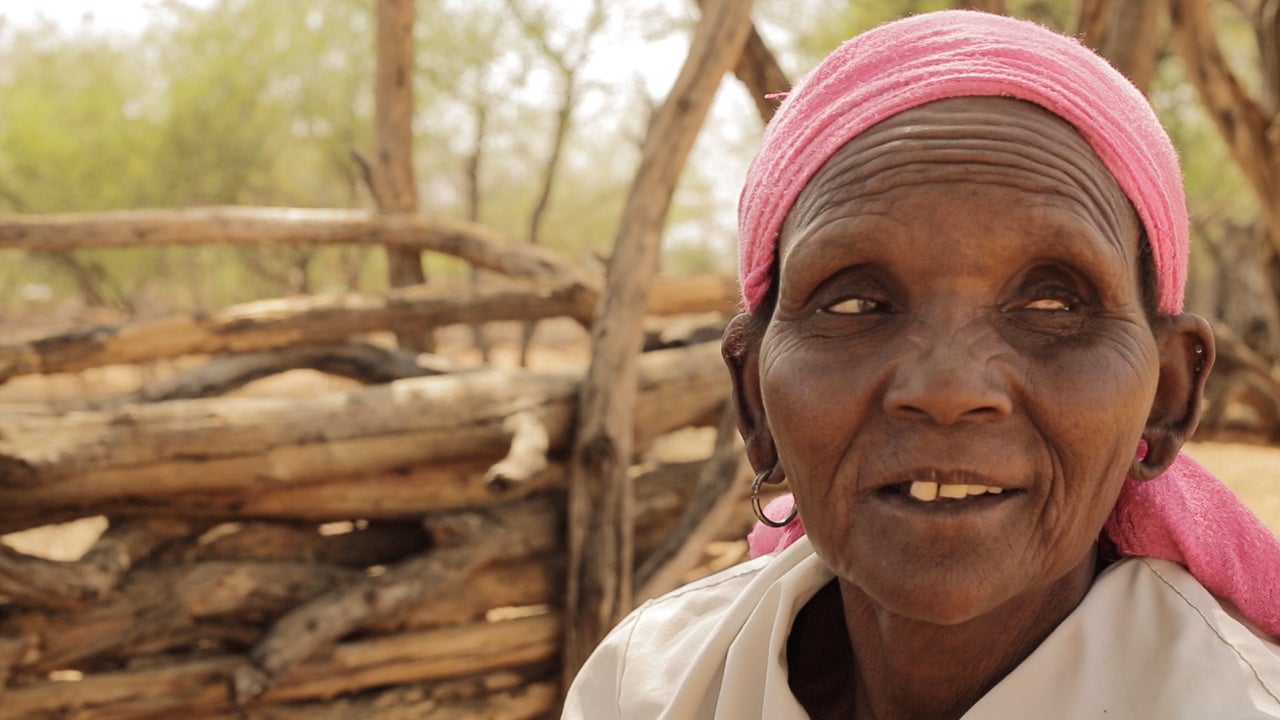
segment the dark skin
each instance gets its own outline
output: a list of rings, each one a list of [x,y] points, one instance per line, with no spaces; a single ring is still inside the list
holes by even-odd
[[[816,554],[835,572],[836,580],[807,604],[796,621],[788,649],[793,691],[812,717],[957,719],[1025,658],[1080,602],[1097,574],[1097,538],[1127,475],[1151,479],[1167,468],[1198,421],[1203,383],[1212,361],[1213,340],[1206,322],[1194,315],[1154,316],[1143,299],[1141,227],[1124,193],[1084,139],[1069,124],[1037,106],[1007,98],[956,98],[905,111],[860,135],[830,158],[797,199],[780,233],[773,310],[735,318],[726,339],[725,355],[733,376],[739,421],[752,463],[789,480]],[[1133,453],[1142,437],[1152,448],[1141,461]]]

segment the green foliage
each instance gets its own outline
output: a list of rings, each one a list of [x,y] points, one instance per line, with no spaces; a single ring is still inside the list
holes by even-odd
[[[371,204],[352,151],[369,155],[373,142],[374,9],[371,0],[213,0],[195,5],[163,0],[155,23],[143,35],[124,37],[46,27],[0,29],[0,211],[35,213],[230,204],[360,207]],[[697,14],[693,4],[649,0],[601,4],[600,24],[592,25],[591,3],[544,0],[417,0],[416,163],[422,210],[455,219],[470,216],[469,182],[479,183],[479,220],[516,239],[529,235],[566,86],[566,62],[575,61],[573,108],[542,231],[546,243],[576,258],[608,255],[650,113],[670,82],[616,50],[629,42],[640,52],[672,48],[667,59],[677,65]],[[0,251],[0,304],[17,302],[29,285],[143,313],[205,307],[285,293],[386,287],[385,259],[380,250],[360,248],[238,248],[216,247],[77,252],[62,258]],[[735,191],[760,129],[754,110],[736,83],[727,83],[728,98],[718,103],[685,171],[671,215],[663,270],[675,273],[732,268]],[[1162,61],[1152,98],[1180,149],[1198,233],[1217,220],[1245,221],[1255,213],[1249,195],[1176,62]],[[848,36],[893,17],[951,6],[953,0],[757,0],[757,23],[793,79]],[[1009,0],[1010,12],[1070,31],[1075,23],[1075,0]],[[1256,67],[1248,23],[1228,11],[1222,19],[1228,53],[1239,71]],[[427,268],[436,275],[462,275],[461,264],[430,257]]]

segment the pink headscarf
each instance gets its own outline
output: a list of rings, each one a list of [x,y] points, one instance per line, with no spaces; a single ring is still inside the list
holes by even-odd
[[[764,133],[761,150],[749,169],[739,204],[739,275],[746,309],[755,309],[766,292],[779,228],[801,190],[831,154],[874,124],[903,111],[939,99],[964,96],[996,96],[1018,98],[1038,104],[1068,121],[1082,133],[1133,203],[1148,234],[1160,280],[1159,308],[1170,315],[1181,312],[1189,241],[1186,205],[1176,151],[1142,94],[1105,61],[1074,40],[1027,21],[975,11],[946,11],[920,15],[880,26],[842,44],[788,94]]]
[[[1161,313],[1176,314],[1182,311],[1189,240],[1186,205],[1176,151],[1143,95],[1116,70],[1078,42],[1030,22],[973,11],[943,11],[890,22],[845,42],[789,93],[766,130],[760,152],[749,169],[739,207],[739,274],[746,309],[755,310],[767,292],[779,229],[798,194],[826,160],[851,139],[887,117],[931,101],[960,96],[1011,96],[1038,104],[1070,122],[1090,144],[1135,207],[1148,236],[1158,280],[1158,306]],[[1128,478],[1103,533],[1119,555],[1161,558],[1183,564],[1211,592],[1234,603],[1258,628],[1280,639],[1280,542],[1219,480],[1184,454],[1161,476],[1143,484]],[[749,538],[753,557],[785,547],[805,533],[799,517],[780,530],[758,525]],[[765,511],[771,517],[785,517],[794,502],[788,494],[773,501]]]

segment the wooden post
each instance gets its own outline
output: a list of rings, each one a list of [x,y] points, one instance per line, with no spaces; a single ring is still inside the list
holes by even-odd
[[[412,134],[414,54],[413,31],[415,15],[414,0],[377,0],[377,16],[375,97],[376,152],[370,183],[379,210],[389,213],[416,213],[418,209],[416,182],[413,169],[413,138]],[[387,247],[389,283],[392,288],[424,283],[426,279],[420,253],[412,248]],[[402,347],[423,351],[433,350],[430,333],[420,329],[405,329],[396,333]]]
[[[637,394],[637,364],[650,285],[657,271],[660,239],[676,182],[723,75],[737,63],[751,28],[748,0],[707,0],[686,61],[667,100],[655,111],[642,148],[641,162],[627,200],[609,265],[605,291],[598,307],[592,333],[592,361],[580,395],[580,414],[570,468],[568,596],[563,675],[567,684],[609,628],[631,608],[633,535],[630,519],[631,496],[627,473],[632,454],[632,408]]]

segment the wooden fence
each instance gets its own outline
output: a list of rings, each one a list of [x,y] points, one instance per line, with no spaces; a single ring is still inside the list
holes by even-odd
[[[51,249],[164,242],[362,242],[441,250],[509,276],[479,287],[413,286],[378,294],[267,300],[200,314],[93,327],[0,346],[0,378],[208,355],[206,363],[116,396],[45,408],[30,406],[0,416],[0,532],[8,533],[94,515],[108,518],[107,529],[80,560],[54,561],[0,546],[0,718],[535,718],[553,713],[559,698],[565,561],[565,483],[582,374],[470,369],[446,373],[421,356],[368,342],[370,333],[455,323],[568,317],[589,325],[603,283],[542,250],[504,241],[471,226],[445,226],[422,218],[245,208],[71,216],[0,216],[0,246]],[[661,279],[651,295],[650,316],[696,315],[693,332],[651,338],[640,360],[632,474],[635,496],[637,588],[652,595],[677,584],[709,540],[741,538],[749,525],[740,443],[726,410],[729,390],[716,336],[736,302],[736,284],[725,278]],[[307,397],[226,397],[225,393],[257,378],[302,366],[361,380],[359,389]],[[665,435],[698,427],[707,443],[695,459],[656,462],[648,450]]]

